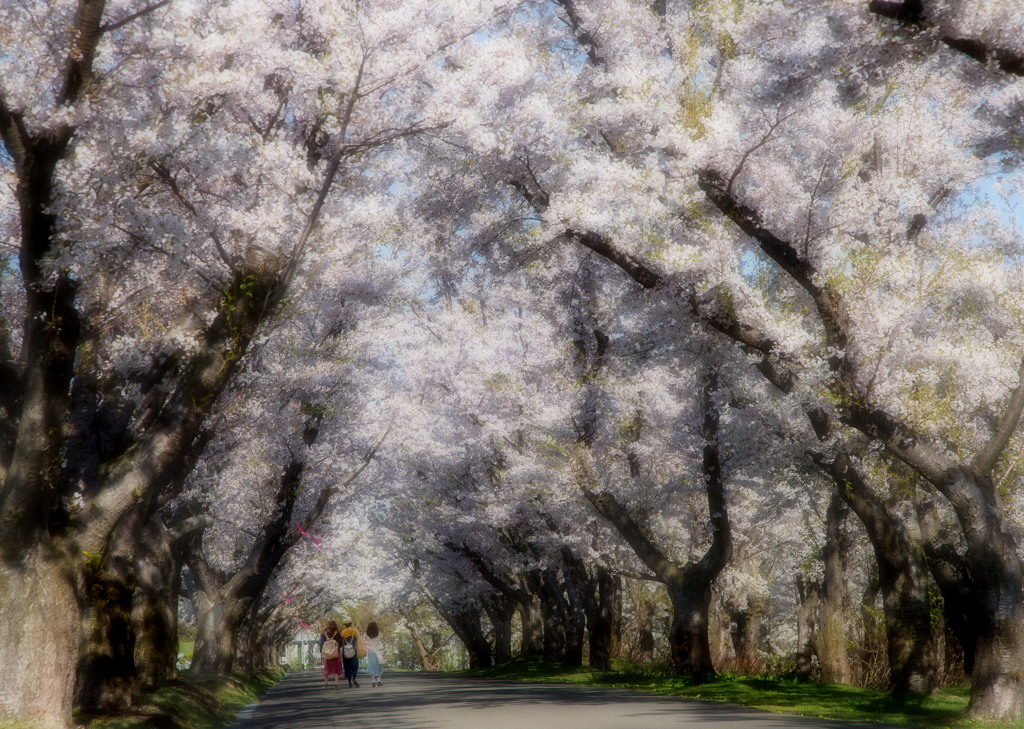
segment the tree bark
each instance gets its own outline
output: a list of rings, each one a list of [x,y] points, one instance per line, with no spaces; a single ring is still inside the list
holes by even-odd
[[[197,633],[190,673],[202,675],[227,675],[233,668],[238,649],[240,633],[252,603],[252,597],[237,597],[231,587],[211,590],[202,586],[212,584],[200,578],[193,597],[197,623]]]
[[[600,670],[611,670],[611,659],[619,657],[621,653],[622,631],[622,578],[600,565],[597,569],[598,575],[598,608],[593,620],[588,619],[588,627],[590,635],[590,656],[591,666]]]
[[[0,568],[0,664],[0,706],[4,712],[48,727],[69,727],[75,683],[75,672],[82,627],[82,612],[79,604],[80,574],[71,567],[77,562],[61,551],[61,544],[39,544],[25,554],[19,564],[4,563]]]
[[[727,606],[730,620],[730,636],[738,672],[747,675],[755,675],[761,672],[761,662],[758,646],[763,607],[760,600],[753,596],[748,595],[741,603],[729,602]]]
[[[85,592],[87,603],[83,625],[83,638],[78,658],[76,690],[76,706],[89,715],[120,712],[129,705],[138,688],[138,678],[135,661],[135,634],[132,611],[136,582],[132,550],[140,535],[145,509],[140,505],[123,520],[112,539],[108,557],[89,565],[85,573]]]
[[[471,669],[490,667],[493,663],[492,658],[491,645],[486,636],[482,622],[482,607],[474,601],[470,601],[448,607],[435,600],[435,607],[463,644],[468,652]]]
[[[492,626],[494,637],[494,656],[496,664],[501,664],[510,660],[512,656],[512,622],[517,610],[516,602],[500,594],[495,594],[484,599],[484,606]]]
[[[178,602],[181,591],[181,573],[184,556],[180,542],[193,530],[209,523],[208,517],[197,517],[180,522],[173,530],[167,529],[159,515],[154,515],[147,523],[136,551],[135,566],[136,588],[133,603],[132,614],[135,636],[135,661],[141,687],[154,690],[177,677],[178,629]]]
[[[708,632],[712,582],[724,568],[732,554],[732,541],[718,449],[718,414],[713,397],[717,387],[717,379],[713,372],[708,372],[703,389],[704,440],[703,469],[707,482],[706,492],[710,519],[713,529],[712,543],[700,561],[679,566],[673,562],[649,538],[610,492],[595,493],[587,485],[594,481],[591,473],[584,474],[583,493],[595,509],[613,525],[640,558],[666,586],[673,607],[669,631],[670,653],[675,671],[701,681],[714,675]]]
[[[570,667],[582,666],[583,662],[583,647],[586,636],[587,615],[581,593],[593,594],[594,584],[584,571],[582,581],[577,582],[577,575],[566,566],[561,570],[564,577],[567,617],[566,632],[566,651],[563,661],[563,665]]]
[[[813,668],[813,657],[816,652],[815,647],[815,631],[816,617],[821,601],[821,588],[819,582],[804,579],[800,574],[796,576],[796,586],[798,598],[797,611],[797,633],[796,670],[797,676],[805,680],[810,680]]]
[[[568,608],[554,569],[549,569],[537,570],[532,576],[537,586],[537,593],[540,597],[541,609],[544,631],[543,658],[545,662],[561,663],[566,659],[567,639],[566,629]]]
[[[847,685],[851,683],[850,665],[847,649],[847,623],[845,607],[846,600],[844,556],[849,549],[849,541],[842,530],[848,507],[837,493],[833,493],[826,515],[826,535],[824,553],[824,578],[821,605],[822,616],[818,639],[818,653],[822,682]]]
[[[937,687],[937,657],[931,625],[927,564],[920,535],[907,531],[916,517],[895,518],[863,479],[844,454],[840,454],[827,468],[837,487],[837,493],[860,518],[867,530],[878,566],[878,578],[883,598],[891,688],[895,697],[902,698],[912,694],[929,694]]]
[[[586,565],[565,545],[561,550],[565,567],[569,598],[575,614],[575,629],[580,631],[579,639],[582,645],[582,618],[585,618],[585,628],[589,635],[590,666],[599,670],[610,670],[612,656],[617,654],[621,637],[621,578],[612,574],[605,566],[594,567],[594,578],[587,573]],[[570,641],[578,640],[575,636]]]

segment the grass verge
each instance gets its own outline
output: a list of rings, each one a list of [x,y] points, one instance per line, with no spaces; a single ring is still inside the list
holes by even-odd
[[[223,677],[192,677],[187,674],[165,686],[137,698],[130,712],[116,717],[92,717],[76,715],[75,722],[90,729],[217,729],[232,721],[239,709],[257,700],[284,675],[284,669],[272,668],[249,674],[234,674]]]
[[[706,683],[698,684],[687,678],[656,670],[647,670],[621,663],[609,672],[596,671],[587,667],[565,668],[532,658],[514,660],[493,668],[468,671],[468,675],[499,679],[623,688],[654,694],[737,704],[772,712],[828,719],[944,729],[1021,729],[1015,725],[967,719],[964,714],[968,701],[969,690],[965,687],[946,688],[933,696],[899,703],[883,692],[841,685],[802,682],[794,679],[735,676],[731,675],[719,676]]]

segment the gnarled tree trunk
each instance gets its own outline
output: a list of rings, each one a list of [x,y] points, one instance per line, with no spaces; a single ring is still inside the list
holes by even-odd
[[[847,646],[847,618],[845,608],[845,576],[844,558],[849,546],[849,541],[842,530],[848,508],[838,494],[833,494],[826,513],[826,534],[824,554],[824,578],[821,605],[821,615],[817,644],[822,681],[837,684],[851,684],[851,674]]]
[[[797,610],[797,629],[796,672],[799,677],[806,680],[811,678],[813,667],[813,657],[816,652],[815,637],[816,614],[818,613],[821,601],[821,586],[817,581],[807,580],[799,574],[796,578],[796,586],[798,599]]]
[[[928,694],[937,687],[937,658],[931,624],[927,563],[920,534],[908,531],[916,518],[910,519],[905,513],[902,518],[894,517],[876,494],[866,483],[845,454],[840,454],[827,468],[837,487],[837,493],[862,520],[871,542],[878,567],[879,585],[882,591],[891,686],[894,696],[902,698],[912,694]]]
[[[16,566],[6,562],[0,566],[0,664],[0,708],[5,713],[46,726],[60,727],[69,726],[75,681],[75,672],[82,626],[82,612],[79,601],[79,574],[74,560],[61,553],[60,545],[38,545],[27,553]]]
[[[670,651],[675,671],[702,681],[714,675],[708,632],[711,584],[725,566],[732,554],[732,541],[718,449],[718,412],[713,398],[717,385],[717,377],[709,370],[703,389],[704,438],[703,469],[707,482],[706,494],[713,531],[712,543],[700,561],[687,563],[681,567],[673,562],[649,538],[610,492],[595,493],[588,485],[595,480],[587,468],[580,469],[584,495],[603,517],[609,521],[630,545],[638,556],[666,586],[672,606],[672,614],[669,631]]]
[[[494,637],[494,658],[496,663],[500,664],[512,659],[512,622],[517,610],[516,603],[505,596],[498,594],[484,598],[484,607],[492,626]]]

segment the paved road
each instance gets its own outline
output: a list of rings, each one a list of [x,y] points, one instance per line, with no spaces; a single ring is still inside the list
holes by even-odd
[[[470,679],[442,674],[401,674],[385,676],[385,687],[371,688],[368,681],[361,681],[361,688],[323,689],[319,672],[290,672],[252,711],[240,716],[231,729],[321,729],[358,726],[374,729],[810,729],[821,726],[836,729],[866,729],[871,726],[783,716],[725,704],[655,697],[621,690]]]

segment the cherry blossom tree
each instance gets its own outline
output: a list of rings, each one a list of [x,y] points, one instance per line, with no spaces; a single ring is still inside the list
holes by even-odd
[[[965,590],[988,608],[975,656],[971,713],[1011,719],[1020,716],[1022,693],[1012,685],[1021,613],[1018,550],[999,495],[987,479],[1013,436],[1020,413],[1018,301],[1012,285],[1018,244],[1012,230],[978,204],[964,214],[964,195],[1005,160],[981,154],[1006,137],[1016,85],[1010,47],[995,28],[1021,19],[1005,8],[971,27],[948,5],[908,4],[898,17],[912,29],[908,41],[893,45],[878,17],[884,3],[763,5],[605,2],[547,5],[534,16],[543,25],[493,47],[498,71],[457,69],[467,83],[480,83],[472,74],[501,74],[485,134],[476,116],[459,122],[500,207],[512,208],[517,193],[536,248],[577,243],[604,257],[657,296],[664,296],[749,352],[766,378],[809,417],[805,423],[822,443],[808,449],[866,525],[883,568],[893,685],[898,693],[930,690],[935,681],[925,612],[928,570],[913,508],[888,511],[881,496],[892,479],[870,482],[857,463],[879,447],[908,466],[951,507],[964,537],[964,573],[988,576]],[[947,370],[954,351],[959,363],[948,384],[967,432],[952,433],[912,414],[923,383]],[[778,268],[781,282],[770,298],[746,279],[748,262],[762,256]],[[944,49],[917,56],[929,40],[915,30],[939,26]],[[802,28],[798,44],[778,41],[792,28]],[[555,59],[532,48],[569,48]],[[948,307],[966,296],[981,308]],[[992,56],[994,68],[980,69],[975,60]],[[983,328],[963,327],[982,316]],[[613,13],[614,27],[600,21]]]
[[[308,267],[318,241],[345,234],[345,217],[394,183],[396,170],[375,163],[384,149],[444,121],[425,117],[423,74],[435,73],[446,48],[469,34],[496,9],[488,4],[477,9],[307,2],[201,3],[70,1],[6,6],[0,12],[4,48],[0,108],[5,188],[3,223],[13,242],[5,253],[3,361],[5,386],[2,474],[4,608],[0,617],[0,657],[8,667],[0,681],[3,711],[55,724],[68,722],[79,634],[86,565],[103,562],[122,517],[140,501],[153,504],[171,470],[187,458],[211,409],[236,375],[254,339],[274,334],[267,322],[300,291],[295,280],[322,272]]]

